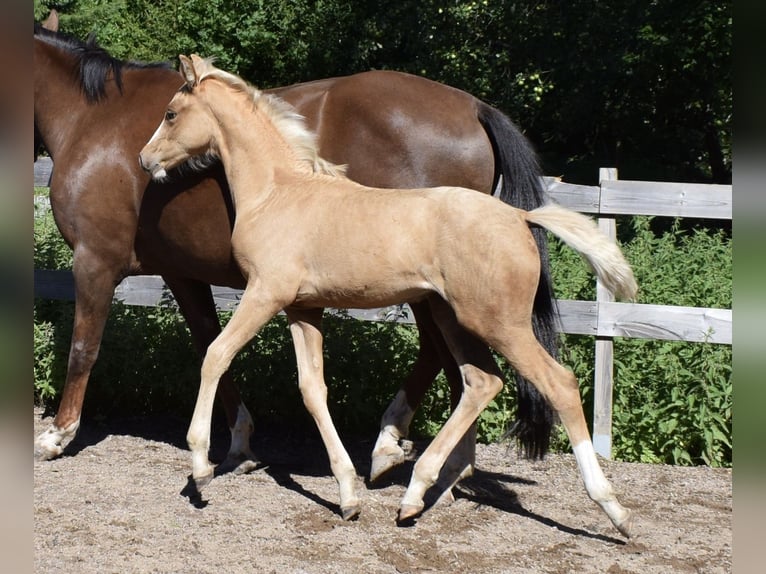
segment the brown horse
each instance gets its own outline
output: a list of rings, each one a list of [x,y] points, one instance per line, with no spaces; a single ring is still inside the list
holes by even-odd
[[[202,367],[199,395],[187,437],[192,454],[194,480],[199,488],[212,478],[213,468],[208,459],[212,408],[218,381],[238,351],[279,311],[285,309],[296,351],[299,383],[304,402],[320,430],[340,492],[340,504],[344,520],[357,516],[361,506],[354,489],[356,471],[336,432],[327,407],[327,390],[323,378],[321,306],[364,308],[419,301],[427,303],[464,380],[463,393],[453,413],[416,464],[398,513],[400,521],[410,519],[422,512],[425,492],[436,483],[448,456],[504,384],[487,345],[494,347],[538,388],[558,414],[570,438],[588,494],[598,503],[623,535],[630,536],[631,513],[618,502],[600,468],[588,433],[576,379],[541,347],[532,330],[531,312],[540,276],[540,259],[529,225],[545,227],[583,255],[605,285],[617,296],[634,298],[637,288],[632,271],[617,245],[600,232],[592,219],[553,204],[527,212],[463,188],[387,189],[365,187],[343,176],[343,170],[321,158],[313,135],[293,108],[274,95],[265,95],[236,76],[215,68],[207,59],[180,57],[186,83],[169,103],[164,119],[138,157],[142,166],[157,180],[168,178],[167,171],[195,158],[199,166],[216,157],[223,163],[236,211],[232,239],[233,253],[248,280],[239,306],[222,332],[208,348]]]
[[[57,457],[78,428],[86,386],[96,357],[115,286],[128,274],[160,273],[177,301],[201,354],[221,330],[209,285],[245,286],[231,251],[232,206],[222,168],[214,166],[204,173],[190,174],[162,186],[162,192],[144,194],[155,186],[134,160],[164,112],[164,106],[184,81],[167,65],[133,63],[114,59],[90,39],[86,43],[58,32],[54,12],[43,25],[34,25],[34,92],[35,134],[45,145],[54,161],[50,192],[53,215],[65,240],[74,249],[75,315],[67,375],[58,411],[51,427],[36,440],[36,450],[43,458]],[[464,92],[417,77],[393,72],[371,72],[280,88],[274,91],[297,107],[318,134],[320,150],[331,161],[348,165],[348,176],[367,185],[390,187],[461,185],[489,193],[498,187],[501,200],[529,209],[541,204],[543,196],[535,157],[527,142],[506,116]],[[461,378],[425,303],[412,305],[419,329],[420,351],[412,372],[382,419],[380,436],[373,452],[372,478],[404,459],[398,440],[406,435],[413,413],[438,371],[444,366],[457,403],[461,387]],[[518,378],[518,436],[528,455],[541,456],[546,452],[552,421],[551,411],[532,386]],[[226,465],[250,458],[249,438],[253,422],[228,374],[222,378],[219,392],[233,437]],[[552,354],[556,344],[543,230],[535,230],[543,262],[543,276],[534,307],[539,338]]]

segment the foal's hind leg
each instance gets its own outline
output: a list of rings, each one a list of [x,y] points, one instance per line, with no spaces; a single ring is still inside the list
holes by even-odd
[[[582,407],[578,384],[573,374],[555,361],[540,345],[528,327],[513,327],[505,330],[501,338],[492,337],[491,344],[504,355],[519,372],[536,386],[557,413],[568,434],[586,490],[590,498],[601,507],[618,530],[626,537],[630,537],[632,525],[632,513],[618,502],[611,485],[604,475],[599,465],[588,430]]]
[[[412,518],[420,513],[424,507],[424,497],[428,489],[438,481],[449,488],[461,477],[460,473],[466,461],[456,463],[451,460],[449,465],[445,465],[458,444],[467,436],[473,441],[472,429],[478,416],[502,388],[503,383],[501,374],[487,346],[459,325],[451,308],[442,299],[434,298],[431,303],[435,319],[454,358],[459,366],[464,382],[462,396],[447,422],[415,464],[411,480],[400,506],[399,521]]]
[[[462,377],[433,319],[427,302],[410,303],[415,318],[419,335],[419,349],[417,358],[411,370],[394,399],[386,410],[381,420],[381,429],[372,453],[370,480],[374,481],[386,472],[405,461],[407,455],[402,445],[402,439],[408,436],[411,421],[426,392],[443,366],[450,385],[451,395],[451,406],[454,410],[462,392]],[[475,441],[468,435],[456,456],[462,457],[469,461],[466,473],[470,474],[474,457]]]
[[[357,517],[361,511],[360,502],[355,491],[356,472],[350,457],[345,449],[335,428],[327,406],[327,390],[323,373],[322,336],[321,327],[322,309],[300,310],[286,309],[290,330],[294,343],[298,368],[299,385],[305,406],[314,419],[328,454],[332,471],[339,485],[341,514],[344,520],[350,520]]]
[[[203,358],[209,344],[222,332],[210,286],[204,283],[189,279],[163,276],[166,283],[171,290],[187,323],[197,350]],[[220,378],[217,394],[222,403],[231,434],[230,448],[224,462],[219,465],[219,469],[232,470],[236,473],[248,472],[257,468],[257,460],[250,447],[250,437],[253,431],[253,423],[251,415],[243,403],[230,371],[226,371]]]

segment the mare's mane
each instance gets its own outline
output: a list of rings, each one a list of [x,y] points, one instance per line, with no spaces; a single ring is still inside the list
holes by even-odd
[[[97,44],[95,34],[90,34],[85,42],[62,32],[55,32],[45,29],[40,23],[34,23],[34,36],[48,44],[70,53],[75,59],[75,67],[73,73],[89,103],[96,103],[105,99],[107,95],[106,90],[107,81],[111,76],[121,94],[122,90],[122,72],[126,69],[162,68],[172,70],[172,65],[168,62],[150,63],[121,60],[112,56],[104,49]]]
[[[270,94],[265,94],[241,78],[235,75],[209,65],[198,79],[199,83],[208,78],[218,80],[238,92],[243,93],[251,98],[255,110],[263,112],[294,151],[300,160],[309,163],[314,173],[336,176],[345,176],[346,166],[339,166],[320,157],[316,134],[307,127],[304,117],[290,104],[277,96]],[[207,59],[208,65],[213,60]]]

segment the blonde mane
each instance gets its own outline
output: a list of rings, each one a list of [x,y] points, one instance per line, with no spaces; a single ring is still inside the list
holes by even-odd
[[[265,94],[236,75],[221,70],[210,65],[199,77],[199,83],[208,78],[217,79],[234,89],[251,96],[255,109],[264,112],[288,144],[296,153],[300,161],[306,161],[311,167],[313,172],[337,177],[341,176],[345,177],[346,166],[334,164],[322,158],[319,154],[316,134],[306,126],[305,119],[292,105],[277,96],[270,94]]]

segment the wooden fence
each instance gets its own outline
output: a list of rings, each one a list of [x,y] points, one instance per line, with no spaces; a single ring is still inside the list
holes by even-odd
[[[611,457],[612,396],[613,382],[613,337],[623,337],[732,344],[732,313],[730,309],[702,308],[615,302],[601,285],[597,284],[596,301],[557,300],[560,313],[559,329],[562,333],[591,335],[596,337],[593,440],[597,452],[607,458]],[[553,200],[571,209],[598,216],[599,227],[612,237],[616,236],[615,216],[620,215],[648,215],[732,220],[732,187],[728,185],[620,181],[614,168],[601,168],[599,186],[571,185],[546,177],[549,192]],[[135,276],[126,278],[116,289],[114,299],[130,305],[156,305],[170,293],[159,276]],[[70,300],[74,298],[73,278],[69,271],[35,270],[35,297]],[[351,316],[366,320],[393,320],[412,323],[411,315],[404,306],[370,310],[351,310]],[[235,309],[241,291],[213,285],[214,297],[219,310]],[[35,186],[47,186],[51,171],[50,159],[42,158],[35,165]]]

